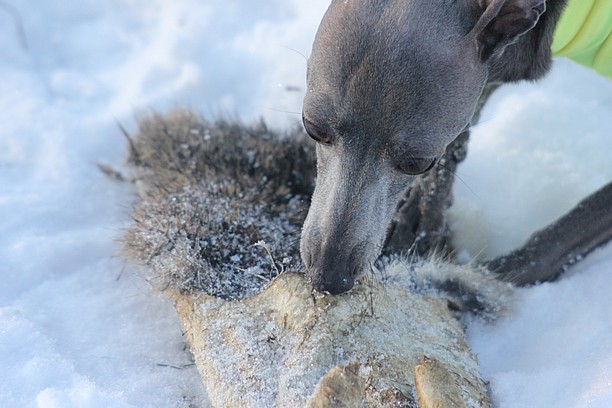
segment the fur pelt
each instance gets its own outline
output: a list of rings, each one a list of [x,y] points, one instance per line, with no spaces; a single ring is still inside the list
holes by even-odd
[[[127,135],[129,142],[128,161],[139,197],[132,214],[133,222],[122,239],[125,256],[144,265],[142,269],[145,278],[159,290],[198,291],[227,300],[238,300],[257,294],[282,272],[303,272],[299,251],[300,230],[314,186],[315,176],[314,144],[299,128],[283,134],[272,131],[262,122],[248,127],[235,121],[221,120],[210,122],[187,110],[176,110],[166,115],[155,114],[141,119],[137,135]],[[372,279],[398,284],[413,293],[446,298],[453,309],[472,311],[488,316],[495,316],[509,298],[507,285],[496,281],[486,270],[449,264],[439,259],[418,260],[395,255],[379,260],[361,285]]]
[[[225,120],[209,122],[188,111],[176,110],[165,116],[157,114],[140,120],[140,131],[134,136],[128,136],[130,142],[128,162],[132,170],[140,200],[133,211],[133,222],[124,238],[124,247],[128,256],[147,265],[145,276],[158,289],[200,290],[208,294],[226,299],[237,299],[252,295],[282,271],[298,271],[301,265],[297,241],[314,183],[315,160],[313,144],[307,142],[303,133],[297,130],[284,135],[271,131],[262,123],[252,126],[245,126]]]

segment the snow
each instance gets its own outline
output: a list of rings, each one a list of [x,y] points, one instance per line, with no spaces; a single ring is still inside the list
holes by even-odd
[[[135,130],[134,115],[183,104],[208,115],[221,113],[251,121],[261,116],[280,128],[298,122],[305,75],[305,61],[317,24],[329,1],[325,0],[300,1],[194,0],[25,1],[3,0],[0,11],[0,245],[0,407],[89,407],[204,406],[205,393],[189,357],[173,307],[138,277],[134,270],[115,255],[133,200],[129,187],[106,178],[95,166],[96,161],[120,167],[126,146],[116,123]],[[539,84],[508,87],[495,95],[472,139],[468,161],[459,170],[453,221],[457,231],[456,241],[470,256],[496,254],[519,245],[533,230],[543,226],[611,178],[612,82],[567,61],[559,61],[551,76]],[[467,332],[498,404],[503,407],[548,406],[585,407],[612,407],[612,309],[609,278],[612,267],[612,250],[609,244],[577,265],[563,280],[522,290],[515,314],[493,325],[475,320]]]
[[[468,158],[457,172],[461,179],[455,186],[456,201],[452,213],[456,244],[472,256],[491,257],[520,246],[534,230],[541,228],[565,213],[586,196],[612,180],[612,82],[566,60],[557,60],[552,74],[536,85],[527,83],[501,89],[490,101],[472,135]],[[492,325],[475,322],[468,329],[468,340],[479,358],[483,375],[491,381],[494,400],[500,407],[612,407],[612,302],[610,277],[612,272],[612,243],[577,264],[559,281],[521,290],[514,316]]]
[[[452,222],[461,246],[472,253],[487,257],[502,254],[522,244],[534,230],[545,226],[569,210],[586,196],[612,180],[612,138],[612,81],[567,60],[557,60],[553,71],[539,84],[523,83],[503,88],[493,94],[471,136],[468,158],[458,171],[460,179],[455,187],[456,202],[452,212]]]
[[[612,355],[610,347],[612,334],[612,302],[609,279],[612,268],[612,247],[608,246],[577,264],[566,278],[554,283],[545,283],[531,289],[521,289],[517,303],[520,307],[511,318],[492,326],[477,322],[472,323],[468,332],[468,340],[478,355],[483,375],[491,381],[495,402],[501,407],[609,407],[612,400]]]

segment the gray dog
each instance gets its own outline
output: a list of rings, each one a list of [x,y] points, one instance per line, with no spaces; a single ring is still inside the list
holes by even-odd
[[[444,153],[447,146],[469,126],[486,85],[542,77],[551,65],[551,45],[554,29],[566,0],[385,0],[333,0],[321,23],[308,64],[307,89],[303,109],[303,120],[306,131],[317,143],[317,184],[303,229],[300,249],[310,283],[318,290],[336,294],[350,290],[358,276],[369,269],[381,252],[388,229],[403,193],[417,175],[429,171]]]

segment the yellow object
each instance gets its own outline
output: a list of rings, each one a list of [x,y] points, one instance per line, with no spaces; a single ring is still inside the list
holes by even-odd
[[[612,0],[570,0],[556,28],[552,49],[555,56],[565,56],[583,65],[591,67],[604,76],[612,77]]]

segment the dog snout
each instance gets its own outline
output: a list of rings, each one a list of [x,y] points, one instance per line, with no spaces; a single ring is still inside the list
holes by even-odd
[[[350,291],[353,287],[355,282],[354,277],[338,274],[333,272],[331,273],[324,273],[320,276],[309,280],[314,289],[320,292],[335,295],[341,294]]]
[[[328,293],[335,295],[347,292],[353,288],[356,279],[363,274],[365,263],[363,257],[366,255],[362,249],[364,245],[357,245],[351,250],[345,250],[342,246],[334,245],[333,247],[327,248],[309,248],[304,255],[305,261],[307,279],[314,289],[320,292]]]

